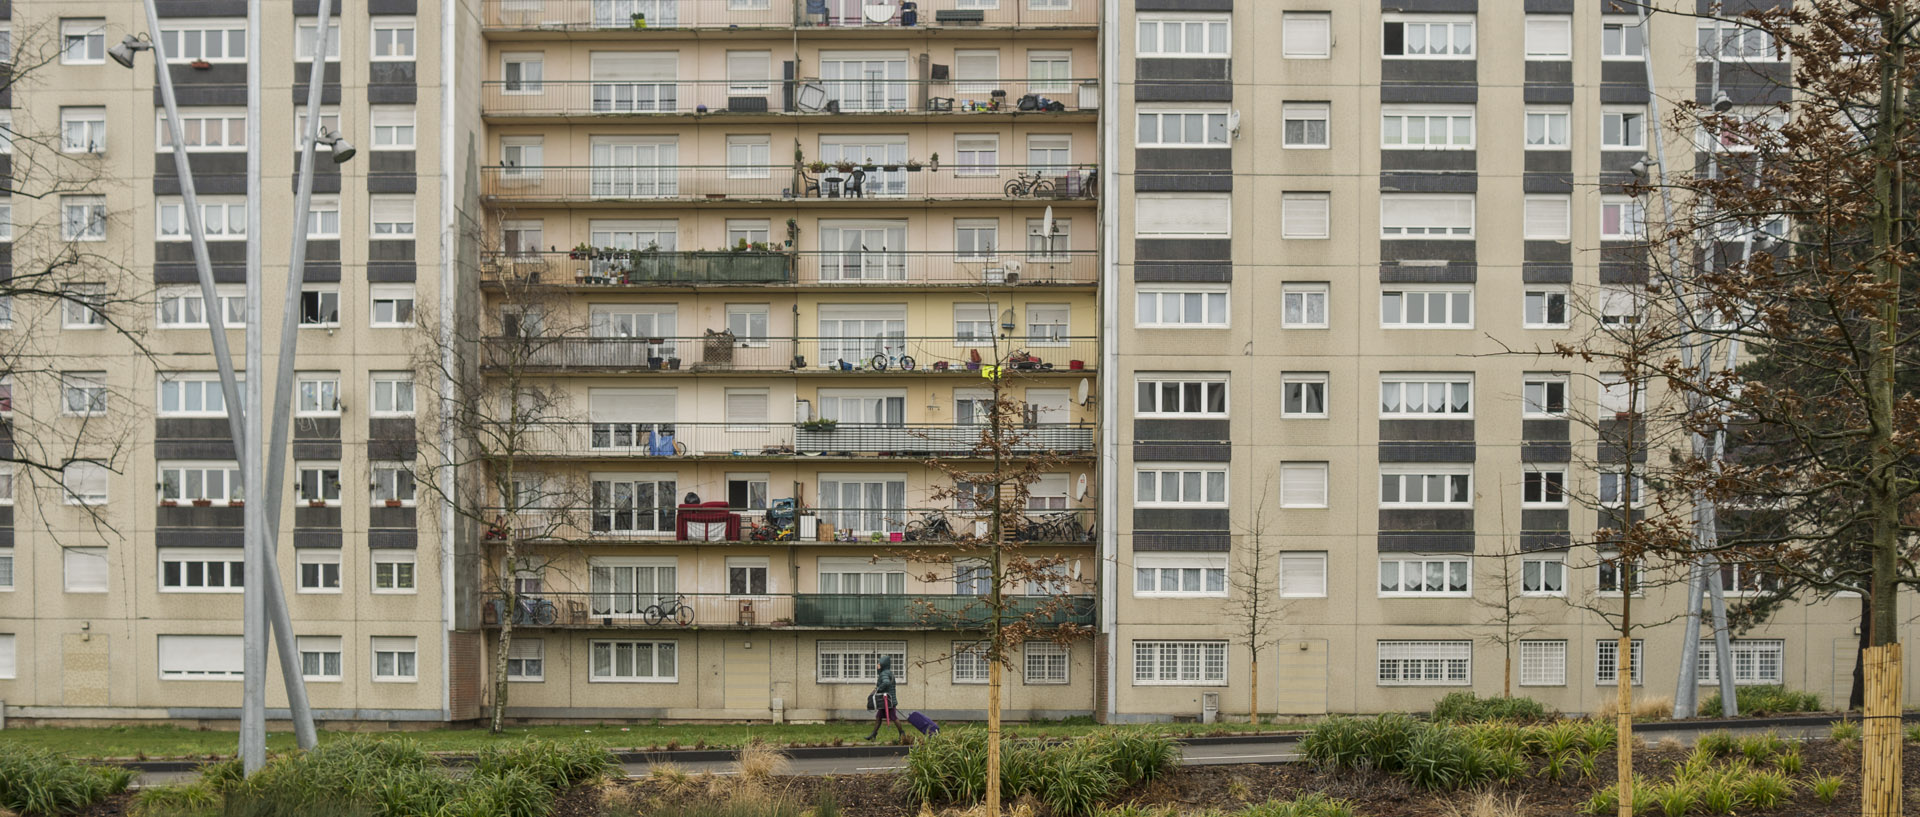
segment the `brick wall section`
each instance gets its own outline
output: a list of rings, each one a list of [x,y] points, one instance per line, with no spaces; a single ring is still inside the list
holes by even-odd
[[[456,722],[473,720],[483,717],[482,705],[485,652],[482,633],[458,631],[449,634],[450,720]]]

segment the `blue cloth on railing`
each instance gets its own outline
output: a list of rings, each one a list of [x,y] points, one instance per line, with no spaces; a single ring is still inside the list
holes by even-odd
[[[675,453],[674,434],[669,432],[649,431],[648,454],[656,456],[671,456]]]

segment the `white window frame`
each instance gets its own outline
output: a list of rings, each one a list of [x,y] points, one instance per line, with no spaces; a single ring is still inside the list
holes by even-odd
[[[384,506],[388,499],[399,499],[402,507],[416,507],[418,493],[417,478],[412,464],[393,461],[375,461],[370,463],[370,502],[375,505]]]
[[[1229,146],[1229,109],[1221,107],[1165,106],[1144,103],[1136,111],[1136,147],[1160,149],[1221,149]],[[1198,118],[1200,133],[1197,141],[1187,141],[1186,126],[1192,121],[1189,117]],[[1150,118],[1152,122],[1152,137],[1148,138],[1145,124]],[[1172,138],[1167,138],[1170,130],[1179,132]]]
[[[412,105],[374,105],[369,108],[370,130],[369,151],[415,151],[418,141],[416,108]]]
[[[60,384],[61,416],[72,417],[87,417],[104,416],[108,414],[111,394],[106,382],[107,373],[96,371],[60,372]]]
[[[1132,644],[1133,686],[1228,686],[1229,644],[1223,640],[1134,640]],[[1187,673],[1186,654],[1191,649],[1193,656],[1192,673]],[[1143,678],[1142,669],[1149,670],[1149,675]]]
[[[62,548],[63,592],[75,594],[104,594],[110,592],[112,563],[108,547],[66,547]],[[97,577],[98,585],[93,583]],[[89,575],[97,572],[97,576]]]
[[[1642,22],[1639,18],[1627,15],[1604,15],[1602,19],[1601,56],[1602,61],[1641,61],[1645,59],[1648,41]],[[1615,42],[1609,43],[1609,31],[1619,32]],[[1637,53],[1630,53],[1637,44]]]
[[[409,194],[395,195],[374,195],[370,197],[370,237],[375,240],[395,240],[416,238],[417,216],[415,195]],[[406,221],[400,221],[400,211],[404,208]]]
[[[1473,589],[1473,560],[1471,556],[1458,554],[1423,555],[1416,554],[1382,555],[1378,560],[1376,592],[1379,598],[1471,598]],[[1439,590],[1426,590],[1425,585],[1431,565],[1441,565],[1441,579],[1445,586]],[[1464,575],[1466,582],[1465,590],[1451,590],[1456,575]],[[1389,565],[1392,569],[1394,589],[1388,589],[1386,579]],[[1418,589],[1408,589],[1409,576],[1418,584]]]
[[[545,640],[541,638],[527,638],[516,635],[511,641],[507,663],[507,678],[509,682],[544,682],[545,652]],[[529,667],[538,671],[528,672]]]
[[[1472,682],[1472,640],[1388,640],[1376,641],[1376,685],[1381,686],[1470,686]],[[1388,671],[1388,661],[1394,662],[1390,679]]]
[[[1380,148],[1385,150],[1475,150],[1477,141],[1477,117],[1474,105],[1434,105],[1389,104],[1381,106]],[[1420,122],[1425,141],[1417,144],[1409,141],[1412,130],[1410,126],[1416,119]],[[1444,124],[1445,141],[1437,144],[1432,139],[1433,127],[1436,122]],[[1456,141],[1456,127],[1462,118],[1466,123],[1466,138],[1464,142]],[[1398,142],[1389,133],[1398,130]]]
[[[59,109],[61,133],[61,149],[62,153],[98,155],[107,152],[107,108],[98,106],[64,106]]]
[[[1475,285],[1420,284],[1418,289],[1382,289],[1380,303],[1380,324],[1382,329],[1393,330],[1426,329],[1431,330],[1470,330],[1474,328]],[[1411,322],[1407,318],[1416,297],[1423,302],[1421,322]],[[1438,322],[1433,320],[1435,297],[1446,310],[1446,320]],[[1464,294],[1464,321],[1456,320],[1462,304]]]
[[[1700,20],[1696,27],[1696,62],[1746,63],[1781,62],[1787,59],[1787,49],[1770,33],[1762,29],[1740,25],[1735,20]],[[1757,56],[1747,41],[1756,36],[1765,43]]]
[[[246,202],[244,196],[217,195],[197,197],[206,241],[246,241]],[[184,200],[180,197],[167,196],[156,199],[155,240],[165,242],[187,242],[193,239],[186,218]]]
[[[370,22],[369,61],[374,62],[413,62],[417,59],[419,40],[415,18],[410,16],[372,16]],[[401,32],[405,32],[404,39],[405,53],[400,53],[403,38]]]
[[[989,683],[990,661],[987,654],[989,643],[981,641],[952,641],[950,645],[950,682],[955,685],[973,685]]]
[[[1295,12],[1290,11],[1282,13],[1283,39],[1283,59],[1310,59],[1319,60],[1330,59],[1333,40],[1331,29],[1331,12]],[[1300,34],[1305,43],[1298,43],[1294,37],[1296,25],[1300,26]],[[1309,47],[1296,48],[1297,44]]]
[[[1538,285],[1530,284],[1524,286],[1522,302],[1523,309],[1522,324],[1524,329],[1565,329],[1570,327],[1570,291],[1565,285]],[[1543,321],[1535,322],[1529,312],[1529,299],[1537,296],[1540,300],[1540,316]],[[1553,313],[1553,301],[1558,298],[1560,319],[1557,323],[1550,320]]]
[[[377,595],[413,595],[418,593],[420,581],[417,555],[413,550],[395,549],[378,549],[373,551],[370,560],[370,592]],[[390,586],[382,587],[384,578]],[[383,576],[383,565],[389,566]],[[403,564],[407,569],[401,570]],[[407,583],[400,582],[404,578]]]
[[[1518,595],[1525,597],[1558,598],[1566,596],[1572,573],[1563,556],[1556,553],[1523,557],[1521,568],[1521,582]],[[1527,588],[1527,572],[1529,565],[1536,565],[1540,578],[1541,589],[1531,590]],[[1560,590],[1546,589],[1548,574],[1557,572]]]
[[[324,502],[326,507],[339,507],[345,486],[343,472],[338,462],[314,461],[297,461],[295,467],[297,478],[294,488],[296,502],[300,505],[307,505],[316,500]],[[319,482],[316,493],[315,482]]]
[[[369,410],[373,417],[410,417],[415,415],[417,406],[417,386],[413,371],[378,371],[370,373],[370,391]]]
[[[0,633],[0,679],[13,679],[17,677],[17,639],[15,633]]]
[[[1227,284],[1140,284],[1136,289],[1135,327],[1141,329],[1229,329],[1231,322],[1231,286]],[[1201,321],[1186,322],[1186,300],[1196,298],[1199,304]],[[1142,316],[1148,298],[1152,300],[1152,319],[1143,321]],[[1181,320],[1166,320],[1170,313]]]
[[[1594,646],[1594,681],[1597,686],[1613,687],[1617,685],[1618,638],[1595,639]],[[1631,686],[1638,687],[1642,685],[1645,666],[1644,639],[1636,638],[1630,642]]]
[[[374,284],[370,286],[369,322],[370,328],[407,328],[415,326],[414,314],[417,307],[417,292],[414,284]],[[394,320],[381,320],[382,301],[390,303],[385,309],[391,312]],[[403,301],[410,305],[406,309],[406,320],[398,320],[401,309],[400,305]]]
[[[310,63],[313,59],[313,51],[319,28],[318,18],[306,17],[296,18],[295,45],[295,63]],[[336,16],[328,20],[328,50],[325,56],[324,62],[339,62],[341,50],[340,18]],[[303,123],[296,132],[304,134],[305,128]]]
[[[1330,329],[1330,285],[1326,283],[1282,283],[1282,329]],[[1311,319],[1314,311],[1311,304],[1318,300],[1321,319],[1317,323]],[[1292,305],[1296,300],[1300,306],[1298,321],[1292,319],[1293,312]]]
[[[411,636],[370,636],[370,668],[371,680],[376,683],[413,683],[418,681],[419,665],[418,638]],[[393,672],[382,672],[381,663],[382,655],[392,655]],[[411,656],[412,673],[403,672],[403,661],[405,656]]]
[[[212,461],[162,460],[156,463],[156,472],[160,484],[157,489],[159,500],[190,504],[200,500],[207,500],[218,506],[227,506],[238,500],[244,500],[243,485],[239,482],[240,470],[236,461]],[[206,489],[209,473],[218,473],[223,488],[217,493]],[[201,486],[196,497],[187,487],[193,480],[194,474],[189,472],[196,472]],[[168,496],[169,481],[176,481],[173,486],[174,496]],[[169,472],[177,472],[177,477]]]
[[[1414,239],[1437,240],[1473,240],[1476,232],[1477,202],[1475,194],[1381,194],[1381,238],[1391,240]],[[1391,223],[1390,211],[1396,209],[1411,209],[1416,205],[1423,207],[1438,207],[1448,210],[1458,210],[1463,204],[1467,218],[1464,226],[1434,213],[1423,214],[1424,222],[1416,224],[1414,218],[1407,218],[1400,224]]]
[[[296,591],[301,594],[343,594],[345,585],[341,550],[328,548],[304,548],[296,550]],[[312,577],[318,582],[309,585],[309,567],[315,567]],[[330,577],[332,585],[326,584]]]
[[[65,505],[105,505],[110,499],[111,472],[102,464],[86,460],[74,460],[65,464],[62,469],[62,491]]]
[[[1149,464],[1136,464],[1134,478],[1135,508],[1228,508],[1231,495],[1230,469],[1223,464],[1215,463],[1195,464],[1154,463]],[[1171,476],[1185,484],[1185,474],[1198,473],[1200,499],[1188,500],[1183,496],[1179,499],[1163,499],[1164,492],[1160,489]],[[1143,477],[1153,474],[1155,486],[1153,499],[1142,499]],[[1214,493],[1212,485],[1219,484],[1218,499],[1204,498]]]
[[[1571,239],[1571,196],[1566,194],[1526,195],[1523,204],[1523,239],[1539,241],[1565,241]]]
[[[1475,376],[1469,373],[1423,372],[1398,373],[1388,372],[1380,375],[1379,418],[1384,419],[1470,419],[1474,417],[1475,392]],[[1427,411],[1425,400],[1431,393],[1433,383],[1445,386],[1441,411]],[[1411,403],[1406,398],[1406,384],[1420,384],[1423,390],[1420,411],[1410,410]],[[1453,409],[1462,383],[1466,390],[1466,410],[1457,412]],[[1388,384],[1399,384],[1395,394],[1397,409],[1391,411],[1387,407]]]
[[[679,683],[680,643],[677,639],[654,639],[632,638],[610,639],[596,638],[588,641],[588,683],[609,683],[674,684]],[[619,651],[624,647],[632,652],[629,661],[634,672],[628,675],[616,675]],[[640,674],[638,655],[641,645],[646,645],[651,665],[649,674]],[[671,654],[671,674],[663,674],[662,647]],[[615,666],[603,666],[602,647],[606,650],[605,659],[614,662]]]
[[[1474,17],[1469,15],[1423,14],[1383,14],[1382,19],[1381,58],[1388,59],[1431,60],[1441,59],[1456,60],[1477,60],[1477,25]],[[1403,53],[1395,54],[1387,51],[1386,27],[1393,25],[1410,26],[1444,26],[1448,36],[1447,54],[1404,54],[1405,40],[1403,32]],[[1453,51],[1454,27],[1465,25],[1468,31],[1468,49],[1463,53],[1457,53]],[[1431,29],[1423,33],[1423,38],[1430,39]]]
[[[1523,52],[1527,61],[1569,61],[1572,57],[1572,16],[1563,14],[1553,15],[1530,14],[1525,17],[1525,42]]]
[[[1151,239],[1178,238],[1222,239],[1232,237],[1233,212],[1231,195],[1222,193],[1142,193],[1134,196],[1136,237]],[[1187,226],[1176,226],[1170,222],[1165,225],[1143,218],[1149,202],[1157,203],[1156,207],[1167,208],[1168,213],[1205,208],[1218,211],[1219,223],[1197,221]]]
[[[1524,148],[1528,150],[1549,151],[1560,151],[1571,150],[1571,108],[1564,106],[1529,106],[1524,110],[1523,133]],[[1537,123],[1540,142],[1534,142],[1533,133]],[[1557,142],[1553,141],[1556,135],[1561,139]]]
[[[500,53],[500,93],[504,95],[539,95],[544,93],[544,51],[516,51]],[[510,78],[507,70],[510,65],[521,65],[519,77]],[[526,66],[540,66],[530,73],[537,75],[530,78]]]
[[[303,679],[308,681],[323,682],[338,682],[344,680],[344,651],[343,638],[339,636],[298,636],[297,641],[297,649],[300,653]],[[319,656],[321,673],[307,674],[307,659],[308,655]],[[336,665],[334,673],[328,674],[324,671],[328,654],[332,656]]]
[[[1645,241],[1648,236],[1648,214],[1647,203],[1642,199],[1621,195],[1606,195],[1601,197],[1601,205],[1598,209],[1600,239],[1604,241]]]
[[[1069,647],[1052,641],[1026,640],[1022,645],[1023,682],[1027,685],[1065,685],[1071,683],[1072,652]]]
[[[1595,594],[1604,598],[1620,598],[1622,594],[1619,588],[1619,554],[1616,550],[1597,553],[1594,564],[1595,572]],[[1632,582],[1634,599],[1644,597],[1645,589],[1646,560],[1635,561]],[[1613,574],[1614,589],[1606,589],[1606,580],[1609,573]]]
[[[1193,14],[1139,13],[1136,18],[1136,57],[1148,58],[1222,59],[1232,57],[1232,16],[1228,14]],[[1202,43],[1199,51],[1186,51],[1186,26],[1196,26],[1200,28]],[[1177,32],[1178,50],[1166,50],[1168,30]],[[1153,26],[1154,34],[1150,37],[1146,36],[1147,26]]]
[[[1730,657],[1734,666],[1734,685],[1776,685],[1785,683],[1786,643],[1784,639],[1753,638],[1730,639]],[[1720,678],[1716,650],[1712,639],[1703,639],[1699,644],[1697,682],[1700,686],[1718,686]],[[1760,675],[1761,656],[1769,653],[1772,657],[1774,674],[1770,676]]]
[[[1523,377],[1522,402],[1522,417],[1529,419],[1566,419],[1571,403],[1571,385],[1568,375],[1545,373],[1525,373]],[[1559,411],[1552,411],[1552,392],[1557,385],[1559,394]],[[1536,402],[1533,393],[1537,384],[1540,395]]]
[[[1195,418],[1225,418],[1231,416],[1231,391],[1228,375],[1224,373],[1137,373],[1135,384],[1136,401],[1134,416],[1140,418],[1190,419]],[[1184,404],[1188,390],[1197,390],[1201,409],[1188,412],[1178,407],[1168,408],[1161,405],[1167,397],[1165,391],[1166,385],[1177,385],[1178,399]],[[1221,410],[1216,411],[1210,408],[1216,385],[1220,393]],[[1153,406],[1146,405],[1142,389],[1148,388],[1151,383]]]
[[[342,312],[341,295],[338,284],[310,284],[303,287],[301,294],[301,312],[299,326],[304,329],[333,329],[341,326],[340,316]],[[313,305],[312,311],[307,308],[310,298]],[[331,301],[332,309],[328,312],[327,305]],[[310,313],[315,320],[307,320]]]
[[[905,640],[872,640],[822,639],[814,643],[814,661],[815,683],[824,685],[835,684],[872,685],[877,680],[877,661],[880,656],[891,656],[896,684],[905,684],[907,672],[908,645]],[[826,672],[827,667],[822,658],[828,655],[835,656],[832,673]],[[860,659],[858,667],[853,667],[852,675],[848,673],[849,657]]]
[[[1132,596],[1138,598],[1226,598],[1229,594],[1229,560],[1226,554],[1204,553],[1135,553],[1133,567]],[[1175,589],[1164,588],[1170,578]],[[1147,590],[1140,587],[1143,580],[1148,582]],[[1190,577],[1194,589],[1186,589]]]
[[[1295,509],[1329,508],[1330,462],[1284,461],[1279,465],[1280,481],[1280,507]],[[1290,500],[1288,496],[1288,479],[1295,476],[1306,479],[1318,478],[1317,496],[1296,496]]]
[[[344,401],[340,388],[341,383],[339,372],[302,372],[296,374],[296,404],[294,413],[296,417],[340,417]],[[330,405],[327,399],[330,394],[332,398]]]
[[[16,570],[15,549],[11,547],[0,547],[0,592],[13,592],[16,588]],[[4,504],[12,505],[11,490],[11,464],[8,463],[3,475],[7,483],[7,487]]]
[[[1600,145],[1602,150],[1633,151],[1645,151],[1647,147],[1647,106],[1610,105],[1602,107],[1600,119]]]
[[[1331,102],[1284,102],[1282,108],[1282,148],[1297,150],[1321,150],[1330,149],[1331,133]],[[1319,141],[1313,141],[1312,126],[1316,121],[1320,127]],[[1292,125],[1297,122],[1301,123],[1298,141]]]
[[[1281,417],[1285,419],[1329,419],[1330,387],[1330,372],[1287,372],[1282,374],[1282,395]],[[1318,385],[1321,406],[1319,411],[1309,410],[1307,397],[1311,386]],[[1297,393],[1299,397],[1297,409],[1294,398]]]
[[[101,65],[105,63],[106,48],[105,41],[106,20],[99,18],[61,19],[60,24],[61,40],[60,63],[64,65]],[[80,47],[77,54],[75,47],[77,39]]]
[[[1283,192],[1281,200],[1281,238],[1289,240],[1322,240],[1330,238],[1331,224],[1331,192]]]
[[[726,177],[730,179],[766,179],[771,177],[771,136],[767,134],[728,134],[726,138]],[[745,156],[736,155],[737,151]]]
[[[1444,508],[1465,509],[1473,507],[1473,486],[1474,468],[1471,463],[1382,463],[1380,467],[1379,508]],[[1432,476],[1441,478],[1438,487],[1444,496],[1456,494],[1459,483],[1465,481],[1464,501],[1453,501],[1445,499],[1429,500],[1425,498],[1427,489],[1433,487]],[[1407,499],[1411,479],[1420,479],[1422,499],[1416,501]],[[1389,499],[1388,479],[1396,479],[1394,498]]]
[[[1517,684],[1523,687],[1566,687],[1567,643],[1566,639],[1526,639],[1519,642],[1519,668]]]
[[[157,552],[155,580],[158,592],[165,594],[236,594],[244,592],[244,554],[240,548],[184,548],[162,547]],[[189,569],[188,564],[200,565],[201,582],[197,585],[188,583]],[[168,584],[167,563],[178,563],[176,584]],[[210,580],[216,570],[221,573],[221,583],[215,584]]]
[[[1281,598],[1328,598],[1328,555],[1325,551],[1307,552],[1287,552],[1278,553],[1277,564],[1279,575],[1274,591]],[[1303,575],[1293,584],[1289,584],[1290,563],[1297,566],[1292,570],[1298,570],[1308,565],[1317,564],[1317,568]]]
[[[61,237],[63,241],[80,242],[106,241],[109,218],[104,195],[65,195],[60,197],[61,211]]]
[[[1523,465],[1521,508],[1526,509],[1560,509],[1569,507],[1569,476],[1571,472],[1568,464],[1549,464],[1527,463]],[[1553,497],[1557,487],[1558,498]]]
[[[161,38],[164,42],[169,64],[188,64],[198,60],[213,64],[242,64],[246,63],[245,46],[245,20],[237,18],[181,19],[172,17],[161,25]],[[219,42],[220,56],[209,56],[208,42]],[[189,49],[183,39],[190,36],[199,40],[198,49]]]
[[[242,680],[244,675],[243,636],[218,634],[161,634],[156,637],[156,669],[160,681],[226,682]],[[182,648],[195,643],[220,644],[223,648],[222,662],[231,666],[200,668],[168,668],[177,658],[170,655],[169,644]]]
[[[341,198],[337,195],[316,195],[311,198],[310,212],[308,223],[308,238],[313,239],[338,239],[341,235]]]

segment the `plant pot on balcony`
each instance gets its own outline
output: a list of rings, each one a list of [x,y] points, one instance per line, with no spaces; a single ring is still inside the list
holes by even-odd
[[[642,30],[647,28],[646,16],[642,13],[635,13],[630,16],[630,28],[633,30]]]
[[[163,507],[175,507],[179,504],[176,500],[172,500],[162,500],[160,504]]]
[[[324,500],[308,500],[308,507],[313,508],[323,508],[327,507],[327,502]]]
[[[384,501],[385,507],[394,508],[398,508],[403,506],[403,501],[396,499],[389,499]]]
[[[210,499],[194,499],[191,504],[195,507],[210,507],[212,503]]]
[[[648,368],[652,370],[658,370],[662,368],[665,359],[661,357],[655,357],[651,356],[647,358]]]
[[[228,507],[233,508],[243,508],[245,504],[243,500],[234,499],[236,500],[229,500]]]
[[[195,60],[190,63],[191,67],[198,70],[205,70],[209,69],[213,66],[209,61],[203,60]]]
[[[681,367],[681,359],[677,357],[672,357],[665,360],[667,370],[679,370]]]

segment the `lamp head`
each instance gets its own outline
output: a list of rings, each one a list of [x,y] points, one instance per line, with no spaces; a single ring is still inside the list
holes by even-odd
[[[1734,104],[1730,97],[1723,90],[1716,95],[1711,108],[1716,112],[1721,113],[1725,113],[1731,110]]]
[[[1658,164],[1657,160],[1646,157],[1642,157],[1629,166],[1629,170],[1636,179],[1642,181],[1647,180],[1651,167]]]
[[[152,46],[151,42],[143,41],[134,35],[129,34],[124,37],[122,41],[108,50],[108,56],[121,66],[130,69],[134,66],[134,55],[138,52],[151,50]]]
[[[328,130],[323,132],[317,140],[316,145],[327,145],[331,147],[331,157],[336,164],[341,164],[350,160],[358,151],[337,131]]]

